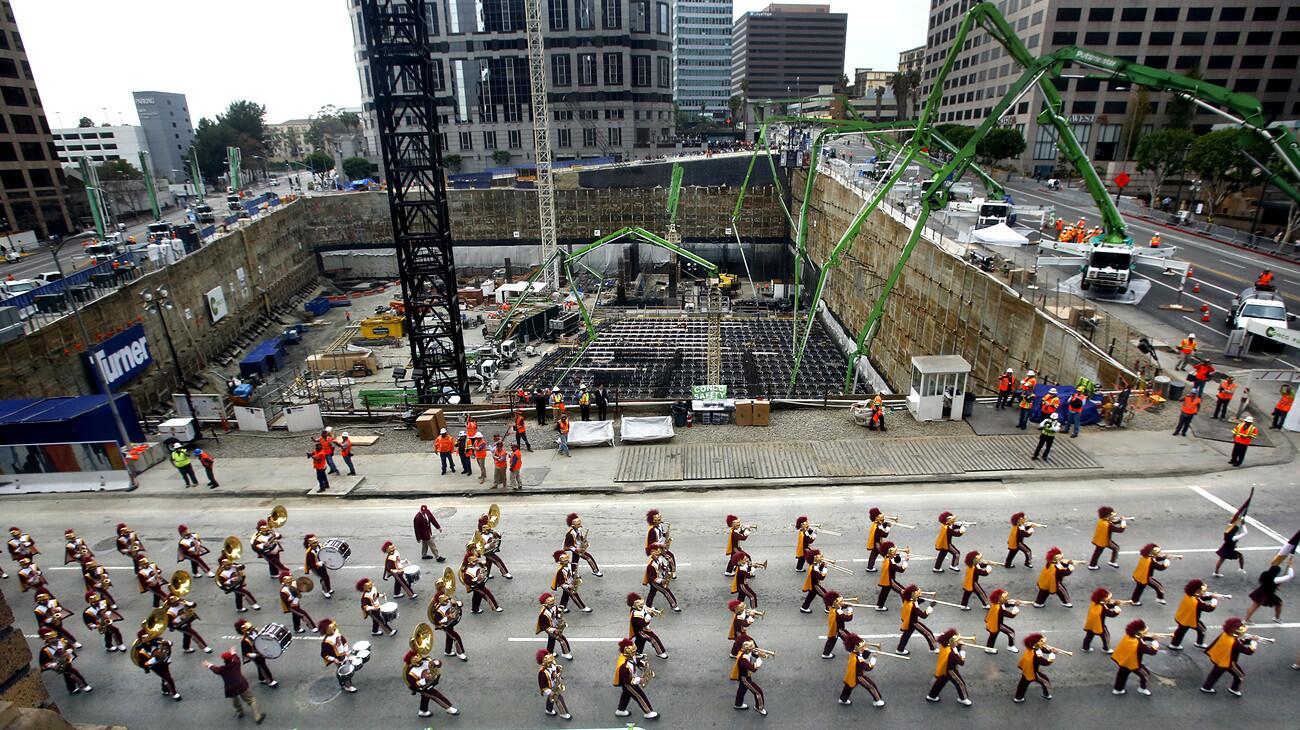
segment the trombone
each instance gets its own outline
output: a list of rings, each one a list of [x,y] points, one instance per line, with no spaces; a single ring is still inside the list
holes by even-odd
[[[828,565],[833,569],[849,575],[855,575],[854,571],[850,569],[839,566],[836,561],[829,559],[823,559],[822,562]]]
[[[753,652],[756,656],[768,658],[777,656],[777,650],[771,650],[761,649],[756,647]]]
[[[906,524],[901,522],[899,517],[886,515],[883,519],[892,523],[892,524],[905,529],[915,529],[917,526]]]
[[[762,569],[768,569],[768,560],[765,559],[762,563],[755,563],[751,561],[751,567],[757,569],[761,568]]]
[[[823,527],[823,523],[808,523],[809,527],[817,529],[829,535],[836,536],[842,536],[842,533]],[[795,528],[796,533],[799,528]]]
[[[909,656],[883,651],[881,644],[875,643],[868,643],[864,642],[874,655],[879,655],[909,660],[912,658]]]
[[[1073,656],[1073,653],[1070,651],[1062,649],[1052,646],[1048,645],[1044,645],[1044,649],[1050,652],[1061,654],[1068,656]]]
[[[925,592],[923,591],[919,593],[919,597],[932,603],[958,608],[965,608],[959,604],[948,602],[937,599],[933,597],[938,594],[934,592]]]

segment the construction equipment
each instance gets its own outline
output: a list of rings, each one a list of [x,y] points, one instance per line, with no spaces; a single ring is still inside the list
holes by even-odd
[[[525,0],[526,32],[529,66],[531,106],[535,157],[541,246],[539,260],[549,261],[557,250],[550,128],[547,67],[542,27],[541,0]],[[558,265],[552,264],[544,273],[544,279],[553,290],[559,288],[560,274]]]

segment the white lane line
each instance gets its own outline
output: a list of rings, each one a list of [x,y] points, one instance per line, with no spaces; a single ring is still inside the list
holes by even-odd
[[[1246,266],[1227,260],[1223,260],[1219,263],[1221,263],[1241,269],[1246,270],[1247,268]]]
[[[1217,552],[1218,548],[1180,548],[1178,549],[1161,547],[1162,552],[1178,554],[1187,553],[1212,553]],[[1271,547],[1237,547],[1237,551],[1269,551],[1276,552],[1276,549]],[[1119,552],[1122,555],[1135,555],[1140,554],[1140,550],[1124,550]]]
[[[1275,356],[1273,359],[1287,366],[1295,369],[1300,370],[1300,366],[1296,365]]]
[[[1235,513],[1238,508],[1215,496],[1199,486],[1191,485],[1188,488],[1206,499],[1212,503],[1219,506],[1229,513]],[[1255,527],[1261,532],[1281,544],[1286,544],[1287,540],[1280,534],[1248,515],[1245,521]]]
[[[1285,629],[1300,628],[1300,623],[1296,623],[1253,623],[1247,624],[1252,630],[1257,631],[1265,629]]]
[[[1224,336],[1219,331],[1199,320],[1183,315],[1182,318],[1192,324],[1203,328],[1221,337]]]
[[[624,637],[574,637],[566,635],[566,639],[572,643],[616,643],[622,641]],[[547,637],[508,637],[508,642],[514,642],[543,643],[547,641]]]
[[[1202,285],[1212,288],[1232,296],[1236,296],[1241,292],[1235,292],[1201,279],[1195,279],[1192,281],[1198,282]]]

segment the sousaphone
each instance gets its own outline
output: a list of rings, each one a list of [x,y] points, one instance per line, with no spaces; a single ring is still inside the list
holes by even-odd
[[[182,597],[186,596],[192,589],[192,577],[190,573],[182,569],[174,572],[169,582],[169,589],[172,594]]]
[[[267,519],[268,526],[274,529],[278,529],[287,523],[288,514],[286,508],[282,505],[276,505],[270,514]]]
[[[434,631],[429,625],[422,622],[417,625],[409,642],[410,649],[421,657],[427,656],[432,650],[434,646]]]
[[[222,551],[222,556],[233,562],[238,562],[242,554],[242,544],[238,537],[232,535],[226,538],[223,544]]]
[[[501,512],[499,507],[496,503],[492,503],[487,513],[488,521],[488,525],[491,529],[495,530],[500,520],[500,516]]]

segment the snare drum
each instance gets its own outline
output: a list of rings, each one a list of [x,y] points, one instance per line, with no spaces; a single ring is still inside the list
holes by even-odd
[[[335,538],[323,541],[320,551],[320,561],[328,570],[338,570],[344,567],[352,552],[350,546],[345,540]]]
[[[340,684],[344,684],[351,679],[361,664],[359,661],[354,662],[350,658],[340,663],[336,670],[336,675]]]
[[[379,611],[382,618],[385,622],[390,623],[396,620],[399,614],[399,605],[394,601],[389,601],[379,605]]]
[[[360,641],[353,645],[349,658],[355,662],[358,661],[363,665],[368,662],[371,654],[370,646],[370,642],[366,641]]]
[[[414,586],[420,579],[421,570],[419,566],[415,565],[408,565],[403,570],[404,577],[408,585]]]
[[[279,658],[289,646],[292,640],[292,633],[286,626],[276,623],[269,623],[259,630],[253,641],[255,649],[264,657],[271,660]]]

